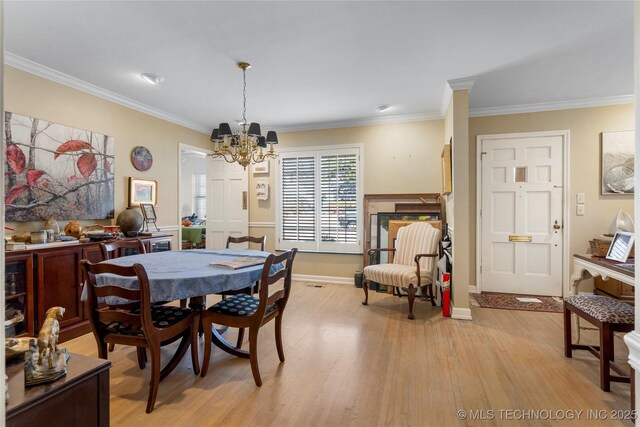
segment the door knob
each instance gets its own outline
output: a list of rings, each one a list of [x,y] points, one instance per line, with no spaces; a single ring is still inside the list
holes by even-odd
[[[555,220],[554,223],[553,228],[557,230],[561,229],[562,227],[559,223],[558,225],[558,220]]]

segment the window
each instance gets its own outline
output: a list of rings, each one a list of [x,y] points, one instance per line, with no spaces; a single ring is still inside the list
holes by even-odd
[[[194,190],[193,188],[194,199],[193,204],[194,208],[194,212],[198,218],[206,218],[206,174],[194,174]]]
[[[324,252],[361,253],[361,172],[360,147],[342,146],[293,151],[279,151],[277,192],[278,196],[277,231],[277,249],[289,249],[297,246],[300,250]]]

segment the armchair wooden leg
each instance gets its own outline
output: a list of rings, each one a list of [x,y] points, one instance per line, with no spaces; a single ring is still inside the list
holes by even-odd
[[[144,369],[146,365],[147,360],[146,349],[145,347],[136,347],[137,358],[139,367],[140,369]]]
[[[251,367],[255,383],[259,388],[262,384],[258,363],[257,343],[259,328],[253,327],[249,328],[250,346],[249,354]]]
[[[435,300],[433,288],[433,284],[430,283],[428,286],[428,293],[431,303],[432,306],[435,306]]]
[[[275,320],[275,333],[276,345],[279,358],[281,362],[285,362],[284,350],[283,352],[282,335],[281,331],[282,321],[282,311],[277,316]]]
[[[413,320],[414,319],[413,308],[415,297],[416,288],[415,288],[413,284],[410,284],[408,288],[408,293],[409,313],[408,318]]]
[[[212,335],[211,330],[212,326],[210,322],[202,320],[201,322],[204,332],[204,352],[202,365],[200,375],[204,378],[207,374],[210,362],[211,351],[212,341]]]
[[[238,333],[236,348],[241,349],[242,347],[244,336],[245,328],[239,328]]]
[[[146,411],[146,413],[151,413],[154,407],[160,380],[160,350],[159,346],[153,346],[155,347],[150,349],[151,357],[151,373],[150,388]]]
[[[369,280],[365,278],[363,281],[362,285],[365,296],[365,298],[362,302],[363,305],[367,305],[368,303],[368,288]]]

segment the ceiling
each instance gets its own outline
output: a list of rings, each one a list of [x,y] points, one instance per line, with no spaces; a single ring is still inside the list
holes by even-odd
[[[306,129],[440,117],[447,79],[477,77],[470,94],[470,112],[475,115],[628,101],[633,91],[633,2],[526,2],[402,2],[398,1],[372,2],[191,2],[187,1],[97,2],[5,2],[5,62],[94,92],[198,130],[209,131],[220,122],[232,122],[242,117],[242,73],[234,64],[241,59],[254,65],[247,73],[247,119],[278,130]],[[156,73],[166,80],[154,87],[138,77],[144,72]],[[375,108],[387,104],[390,108],[381,114]]]

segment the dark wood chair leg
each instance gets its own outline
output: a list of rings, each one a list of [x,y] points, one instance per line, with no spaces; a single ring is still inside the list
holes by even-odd
[[[276,345],[279,358],[281,362],[285,362],[284,350],[283,352],[282,335],[281,331],[282,321],[282,312],[280,312],[275,319],[275,333]]]
[[[600,326],[600,371],[601,389],[606,392],[610,392],[610,354],[611,350],[609,346],[611,339],[610,335],[613,333],[609,324],[603,322]]]
[[[146,409],[146,413],[151,413],[154,407],[160,380],[160,345],[150,347],[151,359],[151,371],[150,388],[148,400]]]
[[[191,347],[192,367],[195,375],[199,375],[200,371],[198,356],[198,335],[200,322],[199,315],[194,316],[194,320],[192,325],[190,329],[191,341]]]
[[[258,361],[257,344],[259,328],[249,328],[249,337],[250,347],[249,354],[251,367],[255,383],[259,388],[262,384],[261,378],[259,370]]]
[[[615,360],[615,349],[614,342],[615,334],[613,330],[610,335],[609,344],[608,344],[610,351],[610,355],[609,360],[612,362],[616,361]]]
[[[146,365],[147,360],[146,349],[145,347],[136,347],[137,358],[139,367],[140,369],[144,369]]]
[[[362,302],[363,305],[367,305],[368,303],[368,288],[369,280],[365,278],[363,281],[362,285],[365,296],[365,298]]]
[[[432,307],[433,306],[435,306],[435,300],[433,288],[433,285],[430,283],[428,286],[428,292]]]
[[[212,328],[211,322],[201,321],[204,332],[205,330],[204,337],[204,349],[203,362],[200,375],[204,378],[207,374],[210,362],[211,351],[212,341],[212,334],[213,333],[209,332]]]
[[[115,348],[115,344],[111,343],[110,342],[108,349],[109,352],[113,352]]]
[[[414,319],[413,308],[415,297],[415,293],[416,289],[413,284],[410,284],[408,288],[407,287],[408,293],[409,313],[408,318],[412,320]]]
[[[242,347],[244,336],[245,328],[239,328],[238,333],[236,348],[241,349]]]
[[[107,343],[103,342],[105,341],[100,340],[99,342],[98,340],[98,356],[99,358],[107,360],[108,358]]]
[[[565,303],[563,314],[564,314],[564,343],[565,357],[572,358],[572,333],[571,328],[572,330],[571,317],[571,311],[567,308]]]

